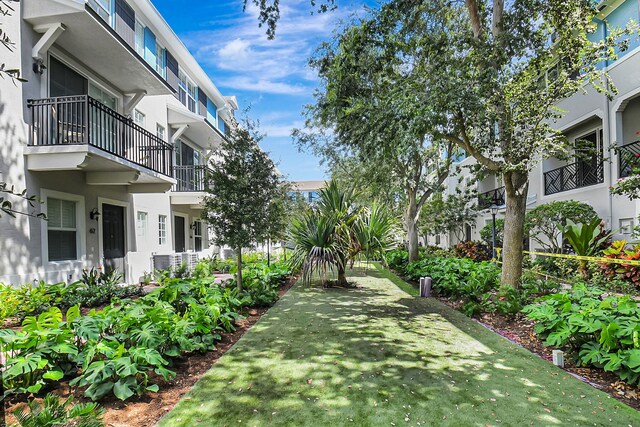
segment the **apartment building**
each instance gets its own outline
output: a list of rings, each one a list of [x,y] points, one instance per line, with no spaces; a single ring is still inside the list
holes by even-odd
[[[53,282],[78,279],[83,268],[119,269],[127,282],[136,282],[158,262],[193,261],[197,255],[211,252],[207,227],[199,221],[207,154],[223,140],[238,106],[234,97],[223,96],[149,0],[20,0],[11,16],[3,17],[3,28],[17,47],[11,52],[3,51],[3,61],[9,68],[20,68],[25,84],[0,79],[0,179],[40,199],[33,209],[23,204],[21,209],[46,213],[48,221],[28,216],[0,218],[0,282],[17,284],[40,279]]]
[[[556,124],[557,128],[565,134],[571,144],[580,140],[581,152],[574,151],[568,160],[552,158],[542,160],[531,172],[527,208],[531,209],[544,203],[559,200],[574,200],[589,203],[606,223],[607,227],[617,231],[616,238],[629,240],[633,226],[637,225],[640,208],[640,203],[621,197],[611,195],[609,189],[619,179],[623,179],[630,174],[629,157],[640,153],[640,87],[640,37],[631,38],[628,50],[619,53],[618,59],[610,63],[601,64],[602,69],[606,69],[616,86],[617,93],[611,101],[593,88],[586,88],[586,93],[580,92],[562,101],[558,106],[566,113]],[[475,159],[467,158],[455,165],[463,167],[460,173],[450,176],[447,183],[447,192],[452,195],[459,185],[460,174],[468,185],[477,186],[479,207],[483,209],[475,223],[465,225],[465,240],[480,240],[480,230],[493,221],[489,208],[495,201],[501,208],[498,218],[504,218],[505,189],[500,177],[490,176],[476,183],[465,166],[474,165]],[[640,3],[636,0],[603,1],[599,6],[600,12],[596,20],[598,30],[591,36],[594,41],[600,40],[614,28],[623,27],[630,21],[640,22]],[[452,236],[429,236],[425,243],[447,246],[457,243],[457,239]],[[546,79],[553,79],[553,69],[548,71]],[[537,250],[532,240],[529,247]]]
[[[293,181],[290,183],[292,187],[292,193],[296,194],[302,197],[302,199],[311,204],[318,199],[321,190],[325,188],[327,184],[326,181],[314,180],[316,181]]]

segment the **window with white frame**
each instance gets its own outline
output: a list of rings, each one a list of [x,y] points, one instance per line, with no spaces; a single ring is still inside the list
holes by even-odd
[[[156,132],[157,137],[164,141],[165,139],[165,127],[157,123]]]
[[[624,218],[626,219],[621,219],[619,220],[620,230],[620,234],[630,236],[633,234],[634,224],[634,219],[632,218]]]
[[[156,42],[156,65],[155,70],[164,78],[166,78],[166,57],[165,53],[166,51],[164,47],[160,43]]]
[[[197,112],[197,87],[189,77],[181,70],[179,70],[179,87],[178,94],[180,102],[188,108],[191,112]]]
[[[134,117],[133,115],[134,123],[135,123],[140,126],[143,127],[145,126],[145,115],[139,111],[138,110],[134,110]]]
[[[144,26],[141,22],[136,19],[135,22],[135,50],[140,56],[144,57]]]
[[[195,221],[194,222],[194,248],[196,252],[198,252],[202,251],[203,241],[203,232],[202,221],[197,220]]]
[[[48,261],[57,261],[74,260],[78,259],[78,234],[76,217],[77,203],[78,202],[50,197],[47,198],[47,235]]]
[[[158,227],[159,235],[158,233],[159,241],[159,245],[163,245],[167,243],[167,216],[165,215],[159,215],[158,223]]]
[[[136,234],[138,237],[145,238],[147,234],[148,224],[148,212],[139,211],[137,212],[136,225]]]

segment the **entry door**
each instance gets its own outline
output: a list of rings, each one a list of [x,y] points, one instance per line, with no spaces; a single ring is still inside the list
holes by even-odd
[[[186,248],[185,223],[184,217],[174,216],[174,224],[175,246],[175,252],[185,252]]]
[[[103,251],[105,268],[106,272],[116,270],[124,275],[125,269],[124,261],[125,255],[125,208],[121,206],[117,206],[103,203],[102,208]]]

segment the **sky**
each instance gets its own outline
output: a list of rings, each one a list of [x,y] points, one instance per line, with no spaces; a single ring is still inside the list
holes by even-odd
[[[242,0],[190,0],[187,7],[178,7],[176,0],[152,0],[154,4],[211,78],[223,95],[236,95],[241,110],[250,106],[249,117],[260,122],[260,131],[267,135],[260,145],[278,165],[278,169],[291,180],[320,180],[328,178],[325,168],[320,164],[320,160],[307,152],[299,152],[290,135],[293,128],[303,128],[304,120],[302,113],[304,106],[313,102],[313,94],[319,83],[316,72],[308,67],[308,60],[322,41],[328,41],[338,26],[356,16],[364,16],[364,4],[373,4],[372,0],[339,0],[338,10],[323,14],[311,14],[310,0],[281,0],[281,19],[278,25],[275,40],[267,40],[264,28],[258,28],[258,10],[251,6],[246,12],[242,12]]]

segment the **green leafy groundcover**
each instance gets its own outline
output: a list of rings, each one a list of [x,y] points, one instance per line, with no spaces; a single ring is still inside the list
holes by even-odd
[[[174,359],[191,352],[212,350],[221,332],[234,330],[234,321],[239,318],[242,307],[273,302],[277,296],[276,289],[289,271],[277,264],[273,268],[251,269],[247,292],[239,295],[234,287],[224,287],[213,284],[213,279],[168,279],[162,287],[139,299],[115,301],[101,311],[93,310],[83,317],[78,305],[68,308],[65,317],[59,307],[52,307],[39,315],[25,317],[21,331],[6,329],[0,330],[0,351],[8,355],[3,376],[5,388],[12,394],[38,393],[46,384],[68,378],[71,386],[85,387],[84,394],[95,401],[113,393],[121,401],[148,391],[157,391],[159,379],[170,380],[175,374],[171,369]]]
[[[595,366],[616,374],[623,380],[631,384],[640,384],[640,309],[638,302],[627,296],[609,296],[602,298],[603,290],[591,287],[583,283],[574,285],[572,291],[552,294],[531,305],[525,307],[523,311],[535,322],[535,332],[546,339],[545,345],[569,350],[580,364]]]
[[[348,279],[358,287],[324,289],[319,286],[296,285],[266,314],[211,368],[176,407],[158,423],[160,427],[211,425],[222,426],[491,426],[618,426],[639,425],[640,413],[579,380],[434,299],[416,298],[402,291],[378,272],[370,269],[366,274],[361,270],[351,272]]]

